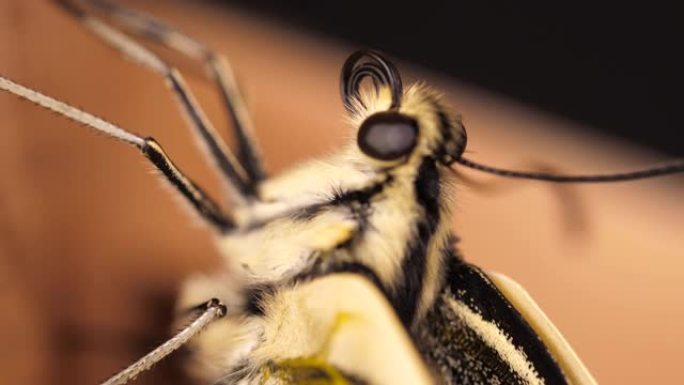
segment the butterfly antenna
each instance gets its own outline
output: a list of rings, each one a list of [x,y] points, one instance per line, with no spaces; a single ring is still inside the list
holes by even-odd
[[[680,173],[684,173],[684,159],[680,159],[643,169],[620,173],[585,175],[565,175],[542,172],[529,172],[505,169],[481,164],[462,157],[455,160],[455,162],[463,166],[479,171],[504,177],[511,178],[526,179],[544,181],[555,183],[596,183],[619,182],[635,180]]]

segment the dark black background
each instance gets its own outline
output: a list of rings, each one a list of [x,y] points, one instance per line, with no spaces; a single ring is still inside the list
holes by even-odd
[[[339,1],[318,1],[238,0],[231,3],[281,20],[293,25],[347,40],[356,45],[376,48],[399,58],[407,59],[572,119],[590,124],[608,132],[626,137],[676,156],[684,156],[684,142],[678,135],[682,130],[680,114],[683,61],[678,57],[682,54],[683,14],[673,4],[653,2],[596,2],[558,1],[536,2],[471,0],[467,1],[448,1],[374,2],[357,0]]]

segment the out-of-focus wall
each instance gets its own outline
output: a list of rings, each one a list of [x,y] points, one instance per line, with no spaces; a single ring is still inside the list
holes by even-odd
[[[193,272],[210,271],[221,264],[210,233],[195,222],[160,183],[136,151],[5,94],[0,94],[0,304],[0,383],[89,384],[98,382],[167,336],[174,294],[182,279]],[[493,190],[466,183],[458,191],[454,225],[466,258],[489,269],[503,271],[526,286],[602,383],[675,383],[677,361],[684,353],[682,282],[684,275],[684,203],[681,199],[682,176],[629,184],[557,187],[539,183],[499,181]],[[303,34],[242,13],[197,2],[168,1],[134,4],[163,17],[229,56],[242,81],[271,170],[280,171],[300,160],[332,152],[349,136],[337,91],[338,68],[353,47]],[[118,56],[50,3],[7,0],[0,3],[0,73],[137,132],[156,137],[179,165],[218,198],[220,187],[198,151],[171,96],[158,76]],[[589,129],[401,63],[408,79],[424,79],[445,91],[449,102],[463,114],[470,135],[469,156],[489,164],[536,168],[540,163],[571,172],[625,169],[663,159],[607,137],[593,136]],[[193,64],[170,53],[167,58],[178,62],[209,115],[223,133],[229,128],[216,92]],[[140,384],[177,381],[174,360],[140,378]],[[488,182],[491,178],[464,171],[472,179]]]

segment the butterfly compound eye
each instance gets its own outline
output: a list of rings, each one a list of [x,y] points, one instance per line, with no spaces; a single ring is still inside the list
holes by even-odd
[[[417,122],[413,119],[405,115],[394,112],[382,112],[369,116],[362,124],[358,133],[357,140],[359,148],[367,155],[373,158],[387,161],[396,160],[411,153],[417,142],[418,132]]]

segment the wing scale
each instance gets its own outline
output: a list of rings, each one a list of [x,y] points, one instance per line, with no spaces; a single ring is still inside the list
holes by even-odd
[[[568,379],[552,354],[537,333],[484,272],[452,255],[447,262],[447,280],[438,299],[424,321],[419,325],[415,339],[421,351],[431,362],[448,384],[569,384]]]

